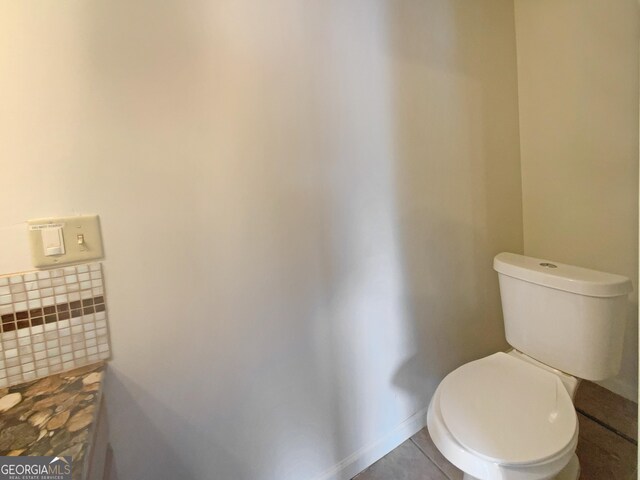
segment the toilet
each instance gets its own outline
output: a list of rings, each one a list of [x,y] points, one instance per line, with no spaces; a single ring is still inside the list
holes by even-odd
[[[625,277],[510,253],[501,253],[494,258],[494,268],[498,274],[507,342],[513,349],[507,352],[499,352],[461,366],[446,376],[436,389],[428,409],[427,427],[435,445],[449,461],[463,471],[465,480],[577,480],[581,471],[575,452],[578,440],[578,422],[573,401],[580,378],[597,381],[616,375],[620,367],[628,296],[632,289],[630,280]]]

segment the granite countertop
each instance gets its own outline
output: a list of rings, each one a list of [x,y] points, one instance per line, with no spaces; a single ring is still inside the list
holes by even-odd
[[[0,456],[20,455],[51,456],[72,456],[73,460],[72,476],[74,480],[85,478],[88,465],[88,459],[102,394],[103,372],[106,365],[101,362],[12,387],[0,389]]]

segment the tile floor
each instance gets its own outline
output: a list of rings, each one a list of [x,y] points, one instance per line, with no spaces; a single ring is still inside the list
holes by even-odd
[[[580,432],[577,454],[581,464],[581,480],[635,480],[637,476],[637,405],[593,383],[584,380],[578,390],[575,403],[579,418]],[[463,473],[447,461],[438,451],[425,428],[370,467],[356,476],[353,480],[462,480]]]

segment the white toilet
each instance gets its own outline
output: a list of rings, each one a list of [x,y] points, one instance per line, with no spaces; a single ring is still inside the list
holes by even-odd
[[[463,365],[445,377],[436,390],[430,404],[427,418],[428,430],[435,444],[445,457],[465,473],[464,479],[499,480],[577,480],[580,470],[575,451],[578,439],[578,423],[573,398],[580,379],[601,380],[616,374],[620,365],[628,296],[632,283],[625,277],[508,253],[501,253],[494,258],[494,268],[498,273],[507,342],[515,349],[506,353],[500,352]]]

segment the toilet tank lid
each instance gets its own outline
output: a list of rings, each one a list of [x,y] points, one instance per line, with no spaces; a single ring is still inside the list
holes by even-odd
[[[598,297],[607,297],[624,296],[632,291],[631,281],[626,277],[615,274],[601,272],[542,259],[504,252],[497,255],[494,259],[493,267],[498,273],[532,283],[582,295]]]

